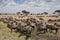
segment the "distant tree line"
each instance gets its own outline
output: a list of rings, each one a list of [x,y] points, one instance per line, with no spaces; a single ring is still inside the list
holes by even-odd
[[[33,15],[33,13],[28,12],[30,11],[23,10],[20,12],[15,13],[18,15],[21,14],[22,11],[22,14],[28,15],[29,14]],[[60,10],[56,10],[51,14],[58,14],[60,17]],[[37,13],[37,15],[41,14],[41,15],[45,14],[44,15],[50,14],[48,12],[44,12],[42,13]],[[0,13],[0,15],[8,15],[10,13]]]
[[[25,10],[22,10],[21,12],[17,12],[17,14],[21,14],[22,11],[23,14],[29,14],[31,13]],[[60,10],[56,10],[51,14],[56,14],[60,15]],[[48,12],[44,12],[42,13],[37,13],[37,15],[42,14],[40,15],[46,14],[44,15],[50,14]],[[32,12],[31,15],[33,15]]]

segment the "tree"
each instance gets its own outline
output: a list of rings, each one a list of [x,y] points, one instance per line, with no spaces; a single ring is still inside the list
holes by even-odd
[[[53,14],[57,14],[60,15],[60,10],[55,10]]]
[[[45,12],[43,13],[46,15],[49,13]]]
[[[21,12],[17,12],[17,15],[21,14],[19,13]]]
[[[29,14],[31,12],[25,11],[27,10],[22,10],[22,13],[25,14]]]
[[[49,13],[46,12],[44,12],[40,14],[44,14],[47,15]]]
[[[60,12],[60,10],[55,10],[55,12]]]

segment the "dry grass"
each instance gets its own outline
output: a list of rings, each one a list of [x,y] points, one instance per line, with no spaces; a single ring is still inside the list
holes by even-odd
[[[18,37],[20,33],[13,32],[11,33],[9,29],[9,28],[6,27],[6,24],[2,23],[1,21],[0,23],[0,40],[25,40],[25,36]],[[40,40],[47,40],[47,39],[50,40],[56,40],[54,39],[58,40],[56,39],[60,40],[60,29],[59,32],[56,34],[51,33],[47,32],[47,33],[41,35],[40,33],[40,35],[35,37],[34,35],[34,37],[32,36],[33,37],[28,40],[37,40],[35,38],[39,37],[37,38]],[[58,38],[57,39],[57,37],[58,37]],[[48,38],[49,38],[50,39],[48,39]]]
[[[20,33],[12,32],[11,34],[10,30],[6,27],[6,24],[2,23],[1,21],[0,24],[0,40],[25,40],[25,36],[18,37]],[[55,35],[59,38],[57,39],[60,40],[60,28],[59,31],[57,34],[50,33],[48,32],[44,35],[53,36],[51,35]],[[54,18],[53,16],[53,18],[49,17],[50,18],[47,17],[43,17],[43,18],[46,23],[48,19],[60,19],[60,15],[58,18]],[[30,39],[28,40],[32,40],[34,39]],[[56,22],[59,23],[60,25],[60,22]],[[26,18],[28,17],[23,17]],[[37,17],[37,19],[38,19],[38,18]],[[44,39],[44,36],[43,37]],[[48,38],[48,37],[47,36],[47,38]],[[54,36],[54,38],[55,38],[55,37]]]

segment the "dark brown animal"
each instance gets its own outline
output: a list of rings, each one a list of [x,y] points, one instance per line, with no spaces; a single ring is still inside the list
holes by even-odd
[[[25,35],[26,36],[26,40],[30,37],[31,37],[32,29],[32,27],[26,25],[24,26],[20,25],[22,24],[20,22],[17,27],[17,31],[21,33],[20,37],[21,35]]]
[[[47,24],[47,29],[51,30],[55,30],[57,34],[58,31],[58,27],[54,24],[54,25]]]
[[[7,23],[7,27],[11,30],[12,33],[12,30],[17,28],[17,27],[16,23],[15,26],[13,22],[9,23]]]
[[[40,22],[36,25],[37,31],[38,32],[45,31],[44,32],[44,33],[47,32],[47,28],[45,23]],[[40,33],[38,33],[38,34],[39,34]]]

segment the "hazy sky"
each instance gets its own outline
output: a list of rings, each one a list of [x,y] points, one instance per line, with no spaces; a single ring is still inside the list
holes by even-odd
[[[46,12],[51,13],[58,9],[60,9],[60,0],[0,0],[0,13],[15,13],[20,11],[21,13],[22,10],[26,10],[32,13],[39,13]]]

